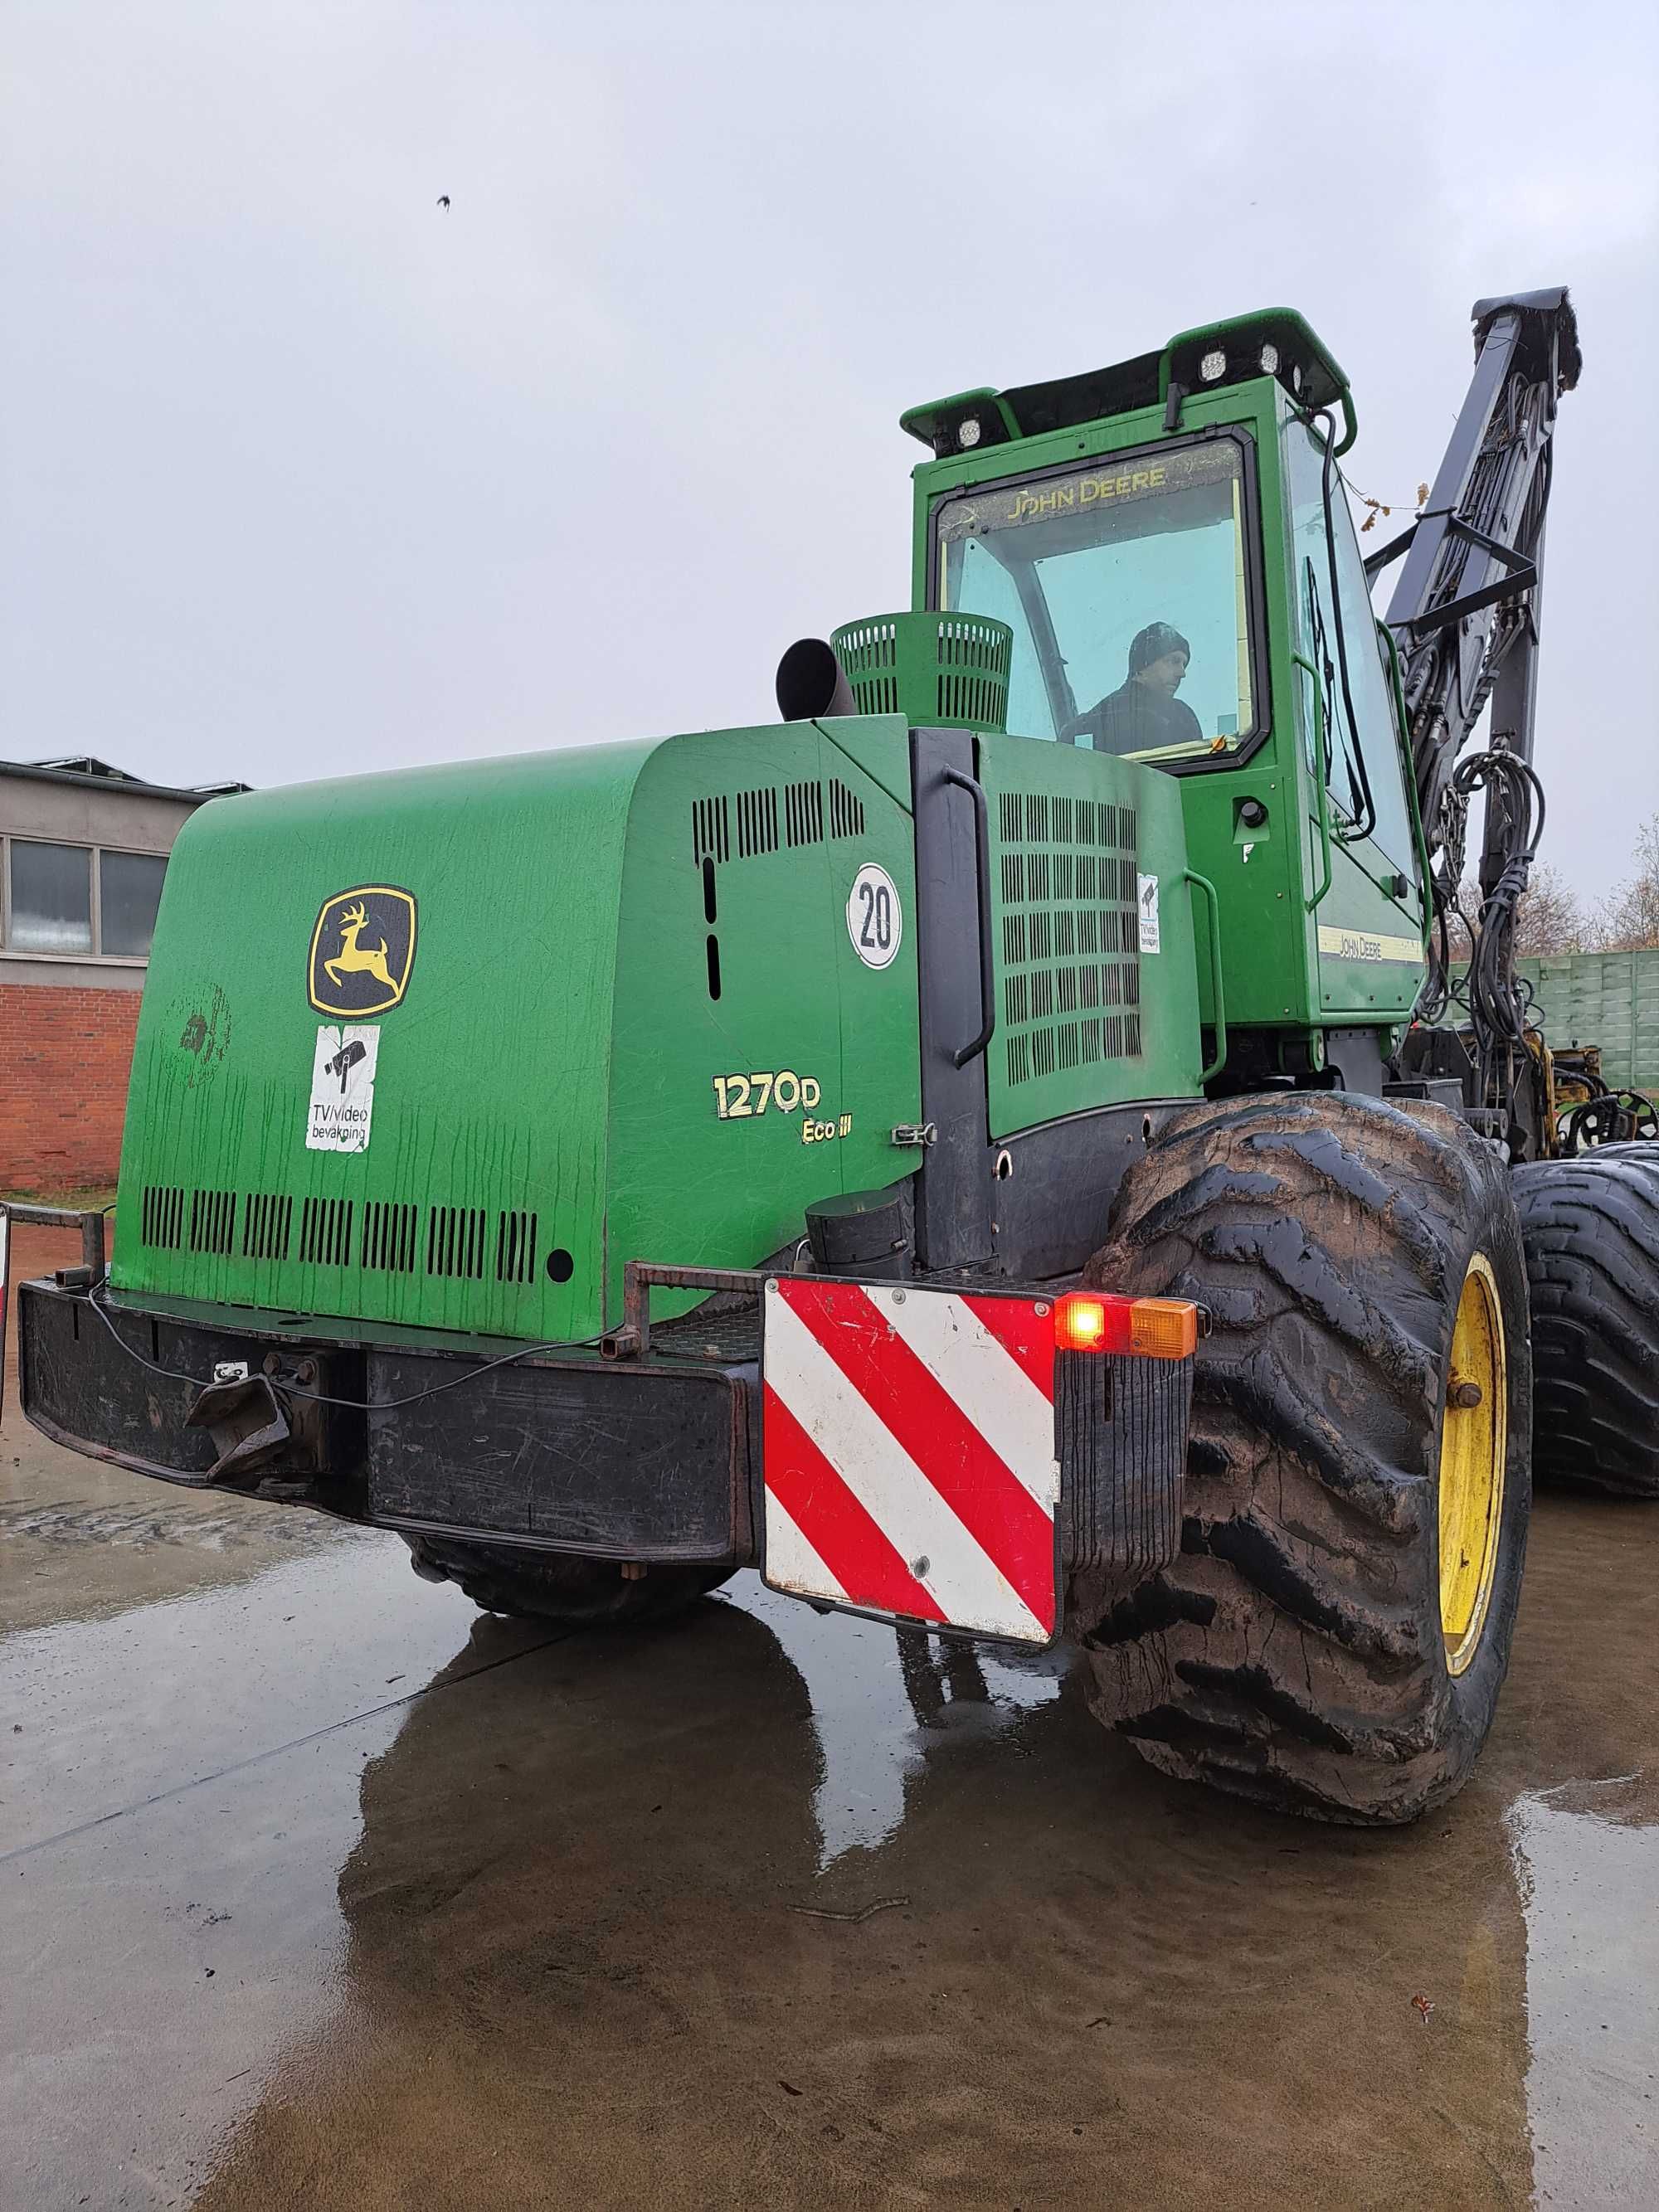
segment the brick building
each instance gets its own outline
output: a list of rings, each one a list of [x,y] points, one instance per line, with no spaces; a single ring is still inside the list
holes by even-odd
[[[97,760],[84,757],[31,763],[0,763],[0,1191],[52,1194],[114,1182],[137,1018],[167,855],[183,823],[204,799],[246,787],[226,785],[184,790],[151,785]]]

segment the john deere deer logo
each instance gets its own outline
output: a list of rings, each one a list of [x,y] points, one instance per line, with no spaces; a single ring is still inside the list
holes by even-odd
[[[353,1019],[386,1012],[400,1001],[407,986],[415,952],[416,908],[413,895],[395,886],[365,886],[338,894],[324,902],[312,939],[309,973],[309,1003],[319,1012]]]
[[[342,945],[337,957],[324,961],[325,972],[338,988],[346,974],[365,972],[395,996],[398,987],[387,969],[384,941],[365,950],[357,941],[367,925],[367,908],[361,902],[344,909],[341,916]]]

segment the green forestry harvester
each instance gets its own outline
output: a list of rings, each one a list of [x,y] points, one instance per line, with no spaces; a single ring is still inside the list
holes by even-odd
[[[781,723],[335,781],[214,801],[186,824],[168,870],[136,1046],[113,1253],[21,1289],[21,1383],[29,1418],[55,1438],[169,1480],[291,1500],[402,1533],[418,1571],[500,1610],[618,1624],[662,1613],[754,1564],[775,1589],[915,1629],[1085,1647],[1101,1715],[1159,1766],[1296,1813],[1359,1823],[1407,1820],[1463,1782],[1492,1721],[1516,1614],[1534,1466],[1626,1494],[1659,1495],[1659,1152],[1648,1104],[1557,1068],[1514,978],[1511,927],[1543,814],[1531,758],[1540,577],[1557,404],[1580,369],[1565,291],[1480,302],[1474,380],[1430,499],[1407,537],[1364,562],[1338,467],[1357,429],[1347,379],[1301,316],[1273,310],[1198,330],[1095,373],[918,407],[913,606],[791,647],[777,675]],[[1466,818],[1485,794],[1479,899],[1461,892]],[[1370,572],[1404,556],[1388,620],[1374,617]],[[1462,905],[1474,954],[1455,966],[1448,917]],[[1614,1140],[1566,1154],[1564,1128]]]

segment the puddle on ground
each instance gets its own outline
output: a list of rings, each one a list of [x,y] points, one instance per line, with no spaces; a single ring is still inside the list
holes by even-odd
[[[1659,2148],[1659,1827],[1642,1808],[1641,1776],[1635,1774],[1598,1783],[1574,1783],[1518,1799],[1507,1820],[1527,1930],[1527,1996],[1530,2061],[1525,2083],[1538,2204],[1589,2208],[1650,2203]]]
[[[467,1601],[416,1584],[397,1540],[371,1539],[274,1568],[246,1582],[88,1620],[0,1636],[0,1837],[7,1910],[0,1917],[0,1987],[25,1995],[0,2033],[0,2139],[16,2148],[8,2175],[19,2204],[156,2206],[187,2201],[238,2119],[258,2105],[278,2058],[307,2049],[338,2012],[349,1937],[338,1900],[338,1871],[362,1832],[359,1790],[364,1766],[393,1742],[408,1711],[392,1700],[426,1684],[468,1639],[475,1613]]]
[[[1052,1701],[1074,1656],[1063,1650],[1025,1654],[891,1628],[833,1612],[821,1615],[804,1602],[767,1589],[756,1577],[743,1576],[727,1599],[767,1623],[806,1684],[823,1769],[812,1804],[819,1834],[819,1872],[828,1871],[849,1849],[876,1847],[896,1832],[904,1816],[906,1784],[954,1741],[987,1741],[1008,1734],[1021,1716]]]
[[[247,1580],[128,1609],[106,1620],[76,1620],[0,1635],[0,1852],[9,1852],[124,1809],[421,1687],[465,1640],[477,1612],[457,1589],[422,1584],[409,1571],[407,1550],[395,1536],[357,1539],[268,1569]]]
[[[1655,2203],[1659,1863],[1650,1781],[1527,1788],[1581,1765],[1647,1758],[1649,1711],[1575,1663],[1583,1577],[1606,1536],[1557,1516],[1539,1549],[1533,1610],[1493,1746],[1466,1796],[1408,1834],[1379,1836],[1285,1823],[1164,1782],[1083,1711],[1077,1655],[992,1651],[813,1611],[743,1575],[678,1628],[552,1641],[533,1626],[481,1618],[458,1592],[416,1582],[396,1540],[370,1535],[183,1599],[0,1638],[0,1850],[20,1842],[0,1922],[0,1987],[27,1991],[0,2033],[0,2139],[25,2145],[21,2202],[252,2208],[534,2202],[553,2172],[572,2203],[633,2204],[649,2171],[673,2203],[967,2202],[994,2174],[1000,2203],[1096,2203],[1102,2173],[1229,2202]],[[1639,1607],[1614,1684],[1638,1680]]]

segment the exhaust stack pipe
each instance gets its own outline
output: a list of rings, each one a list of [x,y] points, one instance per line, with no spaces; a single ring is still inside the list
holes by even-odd
[[[775,691],[780,714],[786,722],[827,717],[855,715],[860,710],[845,673],[830,644],[819,638],[805,638],[793,644],[781,656],[775,677]]]

